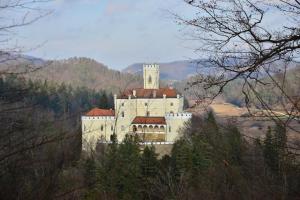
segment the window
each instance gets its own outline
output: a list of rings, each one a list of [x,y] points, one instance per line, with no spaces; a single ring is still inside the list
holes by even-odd
[[[169,126],[169,132],[171,132],[171,126]]]
[[[135,124],[133,127],[133,132],[136,132],[137,130],[137,128]]]
[[[145,103],[145,106],[148,106],[148,103]]]
[[[111,125],[111,131],[113,131],[113,125]]]
[[[123,110],[121,113],[121,117],[124,117],[125,115]]]
[[[148,81],[149,84],[153,83],[152,82],[152,78],[153,77],[149,76]]]
[[[150,116],[150,111],[147,111],[146,116]]]
[[[121,131],[125,131],[125,128],[122,124],[121,129]]]
[[[174,105],[172,101],[170,104],[170,106],[173,106]]]
[[[100,130],[103,131],[103,125],[101,125]]]
[[[124,102],[123,103],[122,101],[121,106],[124,106]]]

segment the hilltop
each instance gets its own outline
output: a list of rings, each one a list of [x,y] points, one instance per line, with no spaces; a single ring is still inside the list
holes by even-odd
[[[74,87],[86,87],[90,89],[97,89],[95,90],[104,89],[114,92],[118,92],[132,86],[139,85],[142,83],[142,77],[138,75],[134,75],[127,73],[123,73],[119,71],[110,69],[105,65],[92,59],[83,57],[77,57],[61,60],[48,60],[46,61],[41,59],[24,56],[17,56],[19,57],[2,58],[2,61],[0,65],[0,71],[21,74],[26,78],[34,80],[46,80],[51,82],[68,84]],[[27,73],[28,70],[31,73]]]

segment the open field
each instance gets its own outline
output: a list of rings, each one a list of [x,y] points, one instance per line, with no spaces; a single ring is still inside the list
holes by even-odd
[[[258,114],[255,116],[249,116],[247,108],[240,108],[232,104],[226,103],[214,103],[210,105],[210,107],[216,115],[218,120],[224,123],[233,123],[238,126],[241,132],[247,140],[251,141],[255,138],[264,138],[265,134],[267,131],[269,126],[271,127],[275,125],[273,121],[266,117],[263,117]],[[287,132],[288,139],[288,143],[291,147],[295,146],[300,145],[300,132],[296,132],[300,130],[300,121],[293,120],[289,125]],[[283,113],[279,112],[274,113],[279,117],[285,117]],[[261,113],[267,111],[259,110],[255,110],[256,113]]]

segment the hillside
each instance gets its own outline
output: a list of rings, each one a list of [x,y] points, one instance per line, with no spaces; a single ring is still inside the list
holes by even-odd
[[[200,65],[204,65],[206,61],[204,60],[199,61],[195,60],[184,60],[182,61],[177,61],[165,63],[158,63],[160,66],[160,75],[161,79],[166,80],[170,80],[177,81],[186,79],[191,76],[196,74],[199,73],[199,67]],[[131,65],[124,69],[123,68],[123,72],[125,72],[133,74],[142,74],[142,69],[143,63],[136,63]],[[201,72],[202,73],[204,73],[202,67]]]
[[[126,73],[122,73],[118,71],[110,69],[107,66],[92,59],[82,57],[80,58],[72,58],[63,60],[45,61],[43,62],[39,59],[31,58],[22,56],[16,59],[12,59],[2,63],[0,66],[0,71],[7,71],[16,73],[21,73],[25,78],[29,78],[35,80],[47,80],[51,82],[70,84],[74,87],[85,87],[98,90],[103,89],[114,92],[119,92],[119,90],[122,90],[132,86],[141,85],[143,79],[139,76]],[[27,71],[30,71],[30,73],[23,73]]]
[[[283,65],[284,66],[281,62],[275,62],[272,66],[272,70],[269,72],[277,81],[281,82],[285,79],[285,88],[287,93],[292,96],[298,96],[300,89],[299,85],[300,69],[300,65],[296,62],[291,62],[285,72]],[[198,96],[203,94],[203,87],[199,85],[195,85],[192,87],[187,83],[197,82],[199,77],[196,75],[192,76],[189,76],[187,79],[176,81],[173,85],[177,90],[185,95],[185,96],[195,98],[198,94]],[[240,79],[236,79],[227,85],[224,89],[222,95],[226,101],[235,104],[240,104],[243,97],[241,90],[242,80]],[[274,84],[263,70],[258,75],[260,81],[267,83],[271,86],[267,90],[261,91],[262,93],[275,92],[275,91],[271,84]],[[203,71],[201,67],[201,73],[205,74],[208,71]],[[257,86],[257,90],[258,89],[262,90],[261,86]],[[270,95],[270,99],[273,99]],[[200,69],[199,72],[200,75]],[[280,96],[280,94],[277,95]]]

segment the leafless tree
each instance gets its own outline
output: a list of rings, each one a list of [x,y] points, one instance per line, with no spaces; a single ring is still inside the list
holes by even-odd
[[[289,86],[286,82],[286,74],[289,68],[293,65],[299,67],[300,45],[300,0],[263,0],[184,0],[191,8],[192,15],[186,16],[176,15],[178,22],[190,31],[188,34],[193,41],[198,42],[196,52],[209,58],[206,65],[199,66],[199,75],[189,83],[189,87],[200,86],[204,91],[199,98],[207,99],[205,98],[213,99],[224,91],[224,88],[230,83],[239,79],[242,95],[243,93],[245,104],[249,108],[254,99],[266,110],[264,114],[282,124],[287,126],[292,121],[299,116],[300,112],[299,101],[300,100],[299,93],[288,93]],[[265,99],[262,94],[262,91],[274,92],[276,95],[281,97],[280,103],[281,117]],[[201,72],[205,68],[210,68],[208,75],[203,75]]]
[[[40,66],[34,66],[34,63],[30,62],[30,60],[25,60],[27,61],[25,65],[22,69],[11,69],[11,66],[22,59],[22,54],[26,52],[35,48],[38,48],[41,44],[34,46],[28,47],[22,46],[19,42],[18,32],[22,28],[26,26],[30,25],[44,17],[50,14],[52,11],[43,7],[46,3],[53,0],[4,0],[0,2],[0,63],[1,67],[0,70],[0,75],[11,74],[13,73],[18,74],[22,74],[37,70]]]

